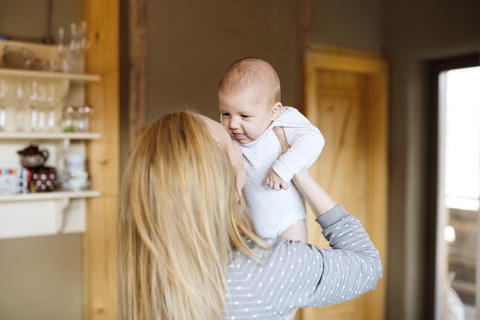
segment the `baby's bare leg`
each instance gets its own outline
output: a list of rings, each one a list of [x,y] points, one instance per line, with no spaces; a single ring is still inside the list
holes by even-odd
[[[295,223],[289,226],[279,237],[284,239],[291,240],[306,242],[307,242],[307,232],[306,219],[301,219],[303,220],[299,220]]]
[[[296,315],[297,310],[294,310],[292,313],[285,317],[285,320],[294,320]]]

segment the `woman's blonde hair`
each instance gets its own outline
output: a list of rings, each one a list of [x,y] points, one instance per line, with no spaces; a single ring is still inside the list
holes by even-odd
[[[225,302],[227,265],[231,262],[233,250],[239,250],[252,257],[252,252],[247,239],[252,239],[262,247],[266,246],[254,233],[250,216],[243,201],[238,201],[234,171],[227,153],[217,146],[200,117],[191,112],[183,111],[161,117],[149,126],[142,135],[128,162],[123,179],[118,212],[119,296],[119,318],[124,319],[220,319],[224,311]]]

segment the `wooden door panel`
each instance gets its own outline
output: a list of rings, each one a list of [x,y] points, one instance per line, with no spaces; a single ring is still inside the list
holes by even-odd
[[[385,252],[386,244],[386,132],[386,69],[383,61],[379,56],[371,57],[364,54],[356,55],[356,52],[345,52],[337,49],[318,52],[313,50],[307,55],[306,64],[306,109],[305,114],[310,121],[320,129],[325,138],[325,147],[319,158],[310,171],[315,178],[338,202],[342,203],[347,211],[353,213],[362,223],[379,250],[385,270],[386,256]],[[310,320],[320,319],[339,320],[384,320],[385,298],[384,280],[380,280],[376,290],[349,301],[334,305],[301,310],[297,319]],[[309,242],[324,247],[329,246],[321,234],[319,226],[314,222],[313,214],[308,210],[308,220]]]
[[[324,135],[326,142],[323,152],[316,164],[314,170],[317,179],[332,195],[336,199],[342,202],[346,209],[352,211],[361,221],[366,223],[365,207],[366,185],[366,168],[367,164],[366,151],[366,123],[362,110],[365,93],[363,89],[366,78],[360,75],[354,74],[349,75],[339,71],[340,77],[333,77],[330,85],[318,86],[317,91],[318,112],[316,119],[311,119],[320,129]],[[317,71],[319,79],[325,74],[336,73],[329,71]],[[353,80],[356,84],[355,88],[350,85]]]
[[[317,111],[315,118],[309,118],[321,131],[324,136],[326,143],[322,154],[311,170],[316,180],[336,199],[343,204],[346,210],[353,213],[366,227],[366,196],[367,188],[366,168],[367,164],[366,141],[366,123],[362,110],[365,98],[366,77],[358,74],[324,70],[317,70],[316,75],[318,85],[316,89]],[[364,319],[364,312],[360,312],[365,304],[364,297],[360,297],[351,301],[329,306],[305,310],[305,319],[324,319],[328,315],[329,319],[343,320],[352,319],[359,320]],[[316,223],[309,223],[309,242],[324,247],[329,247]],[[313,221],[311,217],[308,221]]]

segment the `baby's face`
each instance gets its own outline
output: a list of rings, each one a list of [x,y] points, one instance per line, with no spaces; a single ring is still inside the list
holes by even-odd
[[[221,115],[221,119],[222,123],[234,140],[242,144],[245,144],[255,140],[261,136],[280,112],[281,104],[278,103],[273,106],[269,105],[265,96],[258,93],[254,90],[248,90],[237,94],[227,94],[219,93],[219,107]]]

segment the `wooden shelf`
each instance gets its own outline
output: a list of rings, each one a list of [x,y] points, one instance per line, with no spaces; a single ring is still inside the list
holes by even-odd
[[[99,75],[86,74],[80,73],[72,73],[54,72],[44,71],[30,70],[18,69],[0,68],[0,76],[25,77],[41,79],[64,79],[69,80],[75,82],[93,82],[101,80]]]
[[[0,140],[54,140],[66,140],[64,139],[73,140],[95,140],[100,138],[100,134],[98,133],[87,132],[83,133],[75,133],[53,132],[0,132]]]
[[[100,192],[95,190],[86,190],[84,191],[61,191],[55,192],[33,193],[20,194],[4,195],[0,195],[0,203],[3,202],[32,201],[54,200],[69,199],[78,199],[96,197],[100,196]]]

